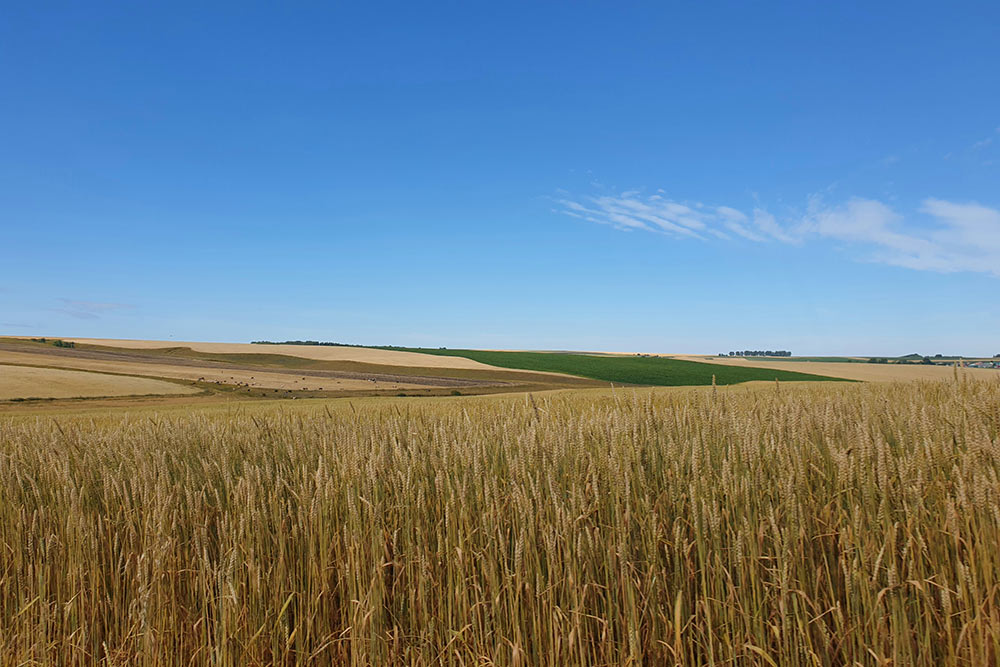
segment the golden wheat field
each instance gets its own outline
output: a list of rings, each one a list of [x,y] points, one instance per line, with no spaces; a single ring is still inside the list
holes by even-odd
[[[219,665],[310,664],[393,665],[992,665],[1000,656],[1000,383],[959,380],[947,382],[558,393],[546,396],[335,402],[204,410],[0,418],[0,651],[4,664]]]

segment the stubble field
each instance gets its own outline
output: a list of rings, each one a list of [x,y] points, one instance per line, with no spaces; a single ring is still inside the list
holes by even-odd
[[[160,380],[83,371],[8,365],[0,363],[0,400],[13,400],[27,398],[64,398],[151,395],[181,395],[197,393],[197,389]]]
[[[175,343],[148,341],[0,337],[0,366],[46,369],[52,379],[66,371],[88,371],[74,377],[95,381],[74,384],[75,392],[55,391],[55,383],[43,381],[28,385],[0,372],[0,411],[8,407],[3,401],[42,398],[82,399],[98,396],[127,396],[149,393],[144,387],[157,384],[173,392],[187,384],[185,393],[198,395],[185,402],[212,402],[221,399],[297,398],[407,394],[418,395],[476,394],[601,385],[596,381],[552,373],[528,372],[487,366],[468,359],[444,357],[402,351],[332,346],[227,344],[223,343]]]
[[[490,367],[472,360],[458,357],[432,357],[414,352],[366,347],[276,344],[258,345],[243,343],[193,342],[110,339],[66,338],[66,340],[83,344],[126,349],[140,349],[151,350],[182,347],[201,353],[228,354],[275,354],[321,361],[348,361],[391,366],[432,367],[458,369],[489,369]]]
[[[815,361],[745,359],[739,358],[704,356],[680,356],[676,358],[700,362],[728,368],[754,368],[817,374],[828,377],[867,382],[946,381],[954,377],[955,370],[950,365],[895,364],[878,364],[859,362]],[[1000,372],[994,369],[962,368],[961,371],[968,380],[1000,381]]]
[[[893,665],[996,664],[1000,646],[1000,384],[959,381],[903,384],[813,384],[660,390],[575,391],[539,396],[335,402],[52,418],[0,417],[0,653],[12,664],[395,664],[598,665],[602,664]]]

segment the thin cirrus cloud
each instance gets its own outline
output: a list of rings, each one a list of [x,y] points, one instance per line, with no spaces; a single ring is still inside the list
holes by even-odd
[[[680,239],[729,241],[774,242],[797,245],[820,240],[834,240],[849,244],[862,252],[860,259],[913,269],[947,273],[966,271],[1000,277],[1000,210],[973,203],[959,203],[933,198],[924,199],[918,210],[926,224],[916,225],[884,203],[872,199],[853,198],[840,205],[830,207],[817,197],[811,198],[805,214],[781,221],[761,207],[747,213],[732,207],[680,202],[667,198],[661,190],[650,196],[631,189],[620,194],[583,197],[562,196],[556,200],[560,213],[589,222],[608,225],[620,230],[654,232]]]
[[[99,302],[61,298],[57,300],[63,305],[53,310],[78,319],[95,320],[106,314],[116,311],[126,310],[134,307],[130,304]]]

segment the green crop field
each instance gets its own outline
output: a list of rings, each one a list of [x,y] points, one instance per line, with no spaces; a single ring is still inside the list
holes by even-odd
[[[757,380],[774,381],[832,381],[838,379],[799,372],[701,363],[660,357],[617,356],[559,353],[489,351],[479,350],[405,348],[393,348],[422,353],[464,357],[487,364],[505,368],[562,373],[615,383],[660,386],[711,385],[713,375],[717,384],[724,385]]]

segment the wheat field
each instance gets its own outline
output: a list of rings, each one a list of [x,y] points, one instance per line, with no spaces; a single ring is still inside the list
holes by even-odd
[[[396,665],[991,665],[1000,658],[1000,383],[950,382],[587,392],[499,398],[399,400],[204,411],[0,418],[0,651],[4,664],[217,665],[309,664]]]

